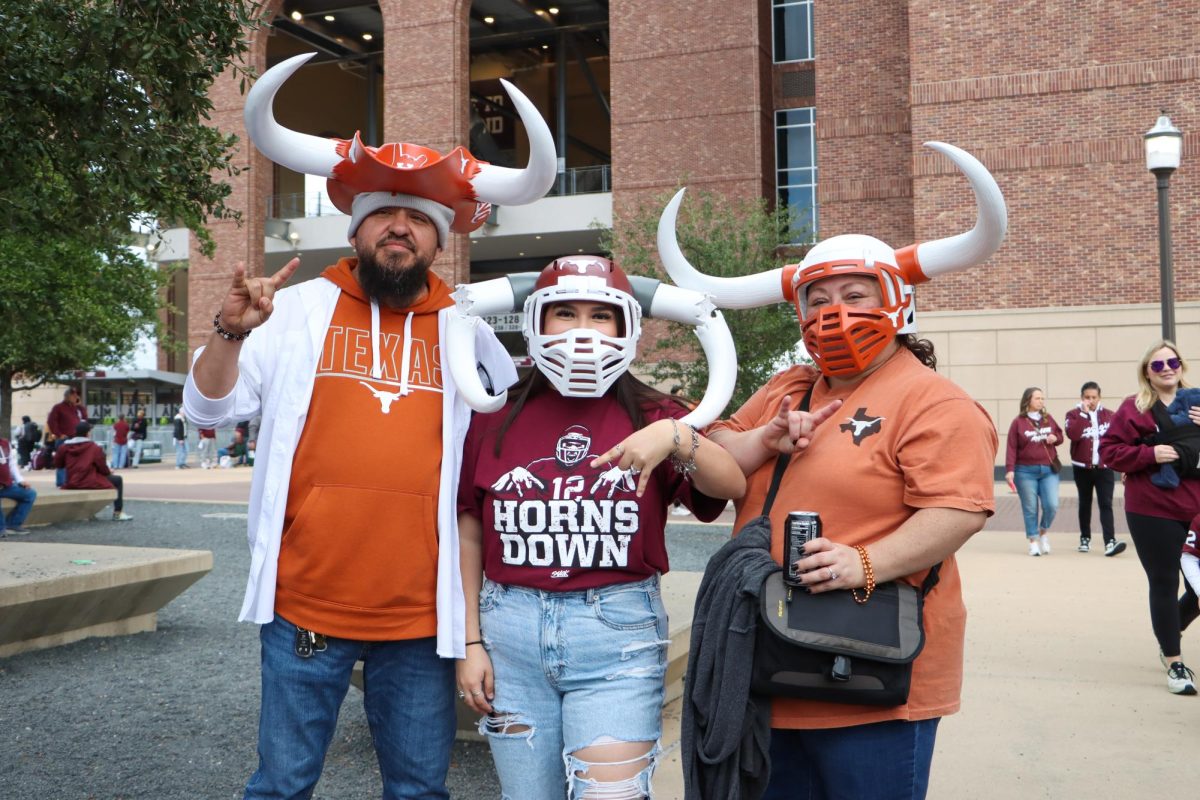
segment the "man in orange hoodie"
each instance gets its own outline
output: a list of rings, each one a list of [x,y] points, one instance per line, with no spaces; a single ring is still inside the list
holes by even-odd
[[[447,286],[430,268],[452,232],[469,232],[484,222],[492,199],[519,205],[545,193],[553,179],[553,140],[531,104],[521,112],[528,128],[536,117],[534,169],[489,171],[461,147],[447,155],[408,143],[366,148],[359,140],[331,142],[280,129],[269,110],[275,90],[307,57],[295,57],[261,76],[247,98],[247,129],[263,154],[288,167],[326,175],[331,198],[350,218],[348,237],[356,255],[327,268],[319,278],[283,289],[299,264],[296,258],[273,276],[249,278],[239,264],[206,344],[197,354],[184,391],[184,411],[196,426],[218,428],[261,415],[249,516],[252,568],[240,619],[261,623],[262,683],[258,769],[246,787],[245,798],[307,797],[318,780],[356,660],[363,664],[364,699],[387,798],[448,798],[445,785],[455,728],[453,658],[463,657],[465,627],[454,508],[462,445],[471,416],[446,368],[445,335],[454,304]],[[498,390],[516,379],[511,360],[485,325],[474,332],[479,365]],[[348,442],[359,443],[355,459],[343,460],[332,476],[327,457]]]

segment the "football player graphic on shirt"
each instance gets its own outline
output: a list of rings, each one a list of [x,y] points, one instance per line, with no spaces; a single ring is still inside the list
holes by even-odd
[[[590,452],[591,434],[588,428],[582,425],[572,425],[565,430],[558,440],[554,457],[535,460],[526,467],[517,467],[504,474],[491,487],[498,493],[516,492],[519,497],[524,497],[526,491],[545,490],[548,483],[541,478],[546,477],[551,481],[567,472],[594,471],[589,467],[576,469],[582,462],[589,462],[597,456]],[[610,500],[616,491],[633,492],[636,488],[636,479],[631,472],[615,466],[597,473],[587,493],[595,495],[598,490],[606,490],[606,497]]]
[[[591,453],[592,435],[585,425],[570,425],[558,438],[553,456],[537,459],[525,466],[509,470],[492,484],[494,523],[504,545],[504,562],[516,565],[570,567],[602,567],[627,566],[627,545],[638,526],[638,506],[635,496],[637,482],[634,473],[614,466],[604,469],[589,466],[597,454]]]

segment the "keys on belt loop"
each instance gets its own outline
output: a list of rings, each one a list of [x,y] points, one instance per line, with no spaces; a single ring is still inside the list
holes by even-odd
[[[315,653],[327,651],[327,641],[325,636],[299,627],[297,627],[295,643],[295,651],[296,655],[302,658],[309,658]]]

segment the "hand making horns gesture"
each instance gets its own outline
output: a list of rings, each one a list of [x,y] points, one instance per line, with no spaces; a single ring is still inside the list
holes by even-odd
[[[235,265],[231,287],[222,303],[220,314],[222,327],[235,334],[253,330],[267,321],[273,312],[273,298],[276,292],[285,285],[299,265],[299,258],[293,258],[271,277],[247,278],[244,262],[239,262]]]
[[[834,414],[842,405],[842,399],[834,400],[814,412],[808,412],[791,409],[791,398],[787,396],[782,399],[779,414],[762,428],[762,444],[769,450],[785,454],[789,454],[807,449],[817,428]]]

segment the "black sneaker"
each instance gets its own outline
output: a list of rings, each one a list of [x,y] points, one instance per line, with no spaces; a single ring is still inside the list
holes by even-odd
[[[1076,551],[1083,553],[1088,553],[1090,550],[1090,538],[1081,538],[1078,546]]]
[[[1114,541],[1106,542],[1105,551],[1105,556],[1109,557],[1118,555],[1126,550],[1127,544],[1122,541]]]
[[[1171,693],[1182,695],[1193,695],[1197,693],[1194,683],[1194,673],[1179,660],[1171,663],[1168,669],[1168,688]]]

